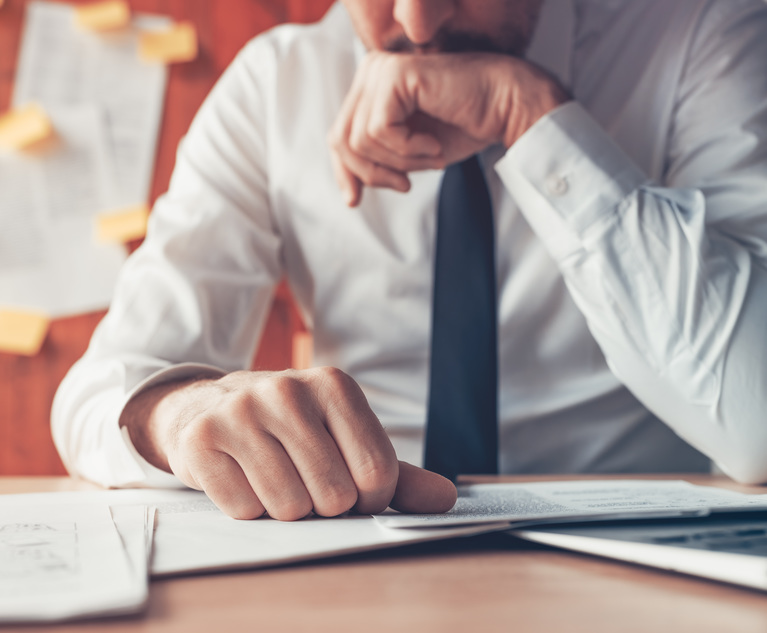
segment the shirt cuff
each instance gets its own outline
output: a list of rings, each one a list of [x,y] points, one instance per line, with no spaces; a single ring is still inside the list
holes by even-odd
[[[159,488],[175,488],[186,487],[175,475],[166,472],[153,466],[140,455],[133,445],[127,427],[120,427],[121,445],[111,452],[123,463],[122,469],[126,474],[130,473],[132,481],[124,486]],[[195,363],[185,363],[159,370],[149,376],[139,383],[127,396],[123,408],[134,398],[148,389],[164,383],[184,380],[196,376],[219,377],[228,373],[218,368],[210,365]]]
[[[561,262],[588,246],[589,238],[601,234],[605,226],[618,220],[618,208],[627,196],[649,180],[640,169],[581,105],[573,101],[559,107],[535,123],[505,154],[495,165],[496,171],[529,223],[557,262]]]

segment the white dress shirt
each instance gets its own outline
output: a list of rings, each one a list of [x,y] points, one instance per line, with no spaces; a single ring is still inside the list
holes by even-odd
[[[546,0],[528,57],[556,74],[576,98],[543,118],[508,151],[493,146],[481,155],[495,211],[499,320],[500,469],[508,473],[708,470],[711,459],[730,476],[747,481],[767,481],[767,122],[767,6],[756,0]],[[125,266],[110,312],[97,330],[88,351],[63,382],[53,408],[53,434],[68,469],[109,486],[174,484],[139,458],[117,425],[125,401],[146,385],[198,373],[203,366],[226,372],[249,367],[277,282],[286,277],[315,340],[314,364],[340,367],[357,379],[403,460],[421,464],[428,379],[435,214],[440,172],[413,173],[411,193],[366,189],[360,208],[347,208],[333,178],[326,138],[365,51],[339,4],[316,26],[282,26],[254,39],[227,70],[203,106],[180,148],[169,192],[155,204],[146,241]]]

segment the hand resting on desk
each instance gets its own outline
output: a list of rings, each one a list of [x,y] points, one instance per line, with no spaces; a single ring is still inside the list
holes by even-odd
[[[238,371],[219,378],[204,378],[159,385],[138,395],[125,407],[119,424],[127,427],[135,447],[152,465],[173,473],[188,487],[205,491],[220,509],[236,519],[254,519],[266,513],[279,520],[297,520],[313,512],[321,516],[335,516],[351,510],[367,514],[380,512],[389,506],[404,512],[432,513],[445,512],[455,504],[457,494],[453,483],[442,477],[398,460],[390,441],[358,385],[342,371],[329,367],[299,371],[269,372]]]

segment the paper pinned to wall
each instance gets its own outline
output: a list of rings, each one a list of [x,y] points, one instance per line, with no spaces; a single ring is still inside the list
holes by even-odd
[[[94,218],[103,211],[148,203],[158,134],[163,107],[167,73],[165,66],[142,63],[138,57],[139,35],[148,30],[166,29],[172,22],[160,16],[135,16],[128,28],[116,32],[92,33],[77,27],[74,7],[59,3],[33,1],[28,4],[12,104],[18,109],[32,102],[41,104],[52,120],[56,141],[26,154],[0,153],[0,307],[36,311],[57,317],[103,309],[109,304],[126,250],[119,244],[94,241]]]
[[[107,128],[107,138],[115,161],[119,198],[111,209],[146,203],[149,197],[158,132],[162,114],[168,69],[162,65],[141,63],[138,54],[139,37],[142,32],[167,29],[172,22],[166,17],[135,15],[129,28],[113,33],[91,33],[76,27],[73,8],[65,4],[35,1],[28,4],[13,97],[14,106],[37,101],[47,108],[59,105],[95,104],[103,109]]]
[[[0,153],[0,303],[4,308],[39,311],[54,317],[100,309],[109,303],[120,268],[126,257],[124,247],[112,244],[96,244],[92,238],[92,223],[96,214],[106,208],[113,208],[119,195],[114,184],[113,164],[103,123],[103,114],[96,106],[60,107],[50,110],[57,137],[56,143],[37,154]]]

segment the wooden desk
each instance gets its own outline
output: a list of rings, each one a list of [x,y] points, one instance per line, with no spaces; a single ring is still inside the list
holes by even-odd
[[[4,631],[109,632],[197,632],[266,631],[401,632],[494,631],[576,633],[686,632],[695,633],[762,633],[767,630],[767,594],[514,541],[502,535],[488,535],[274,569],[152,581],[147,613],[133,618],[78,623],[53,627],[21,627]],[[63,479],[0,478],[0,492],[78,488],[83,485]],[[723,480],[698,476],[685,478],[696,483],[728,484]]]

